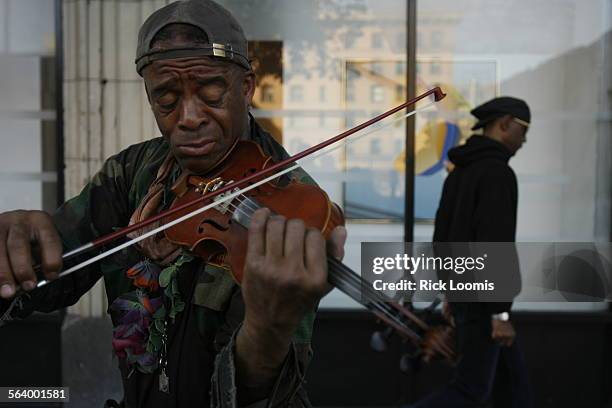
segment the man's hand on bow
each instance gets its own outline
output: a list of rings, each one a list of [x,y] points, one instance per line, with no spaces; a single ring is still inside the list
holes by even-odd
[[[33,266],[35,258],[40,258],[43,276],[47,279],[55,279],[62,267],[62,243],[50,216],[46,213],[41,211],[27,211],[19,210],[0,214],[0,297],[8,299],[14,296],[19,287],[27,291],[36,287],[37,279]]]

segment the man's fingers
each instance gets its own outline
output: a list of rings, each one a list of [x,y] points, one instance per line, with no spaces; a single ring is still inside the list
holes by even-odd
[[[304,222],[299,219],[292,219],[287,222],[286,226],[284,244],[284,256],[294,260],[299,265],[300,261],[304,266],[304,256],[305,234],[306,228]]]
[[[265,236],[267,220],[270,214],[270,209],[264,208],[256,211],[251,217],[248,233],[247,258],[257,256],[263,256],[265,253]]]
[[[510,347],[513,343],[515,339],[516,333],[513,331],[515,330],[511,330],[508,335],[507,338],[506,343],[507,347]]]
[[[501,340],[501,344],[506,347],[509,347],[512,341],[511,337],[509,336],[504,336]]]
[[[316,290],[322,293],[329,291],[331,287],[327,282],[327,269],[325,241],[320,231],[313,229],[309,229],[306,231],[305,242],[305,265],[312,279],[313,285],[317,288]]]
[[[515,334],[513,331],[509,331],[505,329],[500,329],[498,330],[494,330],[491,335],[492,339],[502,346],[510,347],[514,340]]]
[[[6,249],[6,237],[7,235],[5,231],[0,232],[0,297],[7,299],[13,297],[15,293],[15,283],[9,261]]]
[[[35,287],[37,279],[33,270],[32,263],[30,236],[27,227],[20,224],[14,224],[9,230],[7,240],[7,246],[10,263],[16,282],[22,286],[26,290],[30,290]]]
[[[52,279],[56,278],[62,267],[62,245],[61,240],[49,217],[45,215],[38,218],[41,218],[36,221],[36,227],[34,230],[35,237],[40,247],[41,255],[41,265],[44,276],[48,279]]]
[[[284,217],[275,215],[268,218],[266,228],[266,233],[265,242],[266,248],[265,252],[266,256],[272,259],[281,259],[283,256],[284,243],[283,245],[286,220]]]
[[[339,260],[342,260],[344,256],[344,246],[346,242],[347,236],[347,229],[343,226],[337,226],[331,233],[328,242],[328,247],[330,254]]]

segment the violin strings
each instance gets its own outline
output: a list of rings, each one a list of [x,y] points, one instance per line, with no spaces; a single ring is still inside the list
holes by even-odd
[[[408,332],[411,337],[420,340],[421,336],[412,328],[407,325],[398,315],[397,310],[391,307],[388,303],[383,300],[374,299],[381,296],[375,292],[373,297],[372,294],[364,294],[363,290],[364,286],[370,289],[368,284],[364,285],[362,280],[358,283],[354,282],[348,284],[353,287],[357,287],[361,290],[359,293],[366,298],[371,295],[369,302],[365,303],[358,299],[354,299],[356,300],[367,308],[374,311],[379,311],[388,318],[394,322],[404,330]],[[344,276],[344,277],[360,279],[352,270],[338,261],[338,269],[337,273]]]
[[[372,297],[370,297],[378,300],[373,300],[370,306],[363,304],[371,310],[376,310],[380,311],[403,329],[408,332],[408,335],[419,341],[422,341],[422,336],[417,333],[414,329],[406,324],[405,321],[398,317],[398,311],[389,305],[385,300],[380,300],[383,296],[379,293],[374,291],[370,286],[366,284],[366,287]],[[440,343],[435,342],[430,344],[430,347],[434,347],[440,354],[450,359],[453,359],[455,355],[453,348],[444,341]],[[338,267],[341,273],[343,272],[345,277],[348,277],[354,280],[357,280],[363,284],[363,282],[359,276],[344,264],[339,261],[337,261],[335,266]],[[363,303],[357,299],[358,302]]]
[[[347,284],[352,279],[357,287],[364,286],[369,289],[367,294],[364,295],[371,297],[367,300],[370,302],[380,302],[386,305],[386,303],[381,295],[376,292],[367,285],[363,285],[364,281],[363,279],[347,267],[342,264],[340,265],[345,266],[350,273],[345,277],[348,277]],[[230,201],[229,207],[233,207],[233,212],[238,211],[245,215],[249,219],[258,208],[251,206],[246,196],[242,195],[245,199],[241,201],[240,198],[242,197],[237,197],[239,203],[237,206]],[[244,210],[240,208],[240,204],[244,204],[250,210],[250,212]]]
[[[370,286],[366,284],[366,289],[374,299],[373,302],[378,310],[384,307],[387,316],[392,317],[395,323],[399,325],[404,329],[409,331],[415,337],[419,340],[422,340],[422,336],[416,333],[416,331],[405,324],[403,320],[396,318],[397,314],[397,310],[389,305],[383,298],[381,294],[373,290]],[[441,344],[435,343],[429,345],[432,346],[442,355],[450,359],[453,359],[455,354],[454,349],[444,341]],[[354,272],[349,268],[340,262],[337,262],[339,269],[345,269],[346,271],[345,276],[360,281],[362,285],[364,281]]]
[[[343,288],[347,290],[357,289],[359,296],[352,293],[346,293],[363,305],[369,308],[374,308],[382,311],[389,315],[397,312],[394,308],[389,306],[383,295],[377,292],[356,273],[342,263],[338,263],[339,270],[334,272],[338,274],[337,278],[340,284],[346,284],[352,286]],[[228,207],[232,207],[234,213],[237,211],[245,215],[249,219],[258,208],[254,206],[257,204],[250,200],[245,195],[241,195],[235,198],[240,204],[234,205],[233,200],[228,203]],[[246,207],[244,211],[240,206],[242,205]],[[338,289],[344,289],[340,287]]]
[[[396,310],[389,305],[384,299],[381,294],[373,290],[369,284],[353,271],[345,265],[339,262],[337,266],[338,268],[337,273],[346,280],[345,282],[359,289],[359,292],[363,298],[367,300],[367,304],[379,310],[384,311],[388,315],[396,316]],[[364,306],[368,307],[365,303]]]
[[[386,303],[380,294],[376,292],[366,284],[364,285],[364,280],[349,268],[340,262],[337,262],[335,266],[337,267],[336,276],[329,275],[339,280],[339,283],[349,285],[342,288],[336,285],[340,289],[345,289],[344,292],[359,303],[371,310],[375,310],[379,311],[402,327],[412,331],[412,329],[406,327],[405,323],[398,318],[395,310]],[[239,211],[249,219],[258,208],[251,206],[246,196],[242,195],[237,197],[239,204],[235,205],[231,200],[228,206],[233,207],[233,211]],[[250,212],[239,207],[244,204]],[[346,293],[351,289],[355,291],[351,293]],[[363,291],[364,286],[367,289],[365,293]],[[241,196],[246,199],[240,200]],[[362,300],[365,298],[367,301]]]
[[[364,294],[369,302],[379,302],[387,305],[382,295],[376,292],[368,285],[364,285],[364,280],[360,276],[355,273],[349,268],[342,264],[341,265],[347,269],[347,272],[351,272],[345,276],[349,278],[346,282],[350,282],[351,278],[357,287],[364,286],[368,289],[368,293]],[[233,212],[238,211],[245,215],[249,219],[258,208],[251,206],[246,196],[242,195],[246,199],[241,201],[239,196],[238,198],[239,204],[236,205],[230,202],[229,206],[233,208]],[[243,204],[251,211],[249,212],[244,210],[240,208],[240,204]]]

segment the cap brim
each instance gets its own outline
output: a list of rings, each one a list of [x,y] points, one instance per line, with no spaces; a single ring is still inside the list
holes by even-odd
[[[470,129],[473,130],[477,130],[483,127],[485,125],[481,122],[483,121],[479,121]]]
[[[491,118],[484,120],[480,120],[470,129],[473,130],[477,130],[484,127],[487,124],[494,120],[496,118]]]
[[[476,130],[481,128],[485,126],[491,122],[507,114],[505,113],[499,113],[499,114],[488,117],[484,119],[479,120],[471,129],[472,130]]]
[[[189,47],[166,49],[155,50],[143,55],[136,60],[137,71],[141,76],[143,68],[152,62],[158,60],[188,58],[189,57],[218,57],[237,64],[248,70],[251,69],[249,60],[245,56],[230,49],[226,49],[223,45],[214,43],[210,45],[195,47]]]

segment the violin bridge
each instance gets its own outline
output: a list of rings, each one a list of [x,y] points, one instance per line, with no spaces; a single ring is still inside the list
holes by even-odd
[[[225,201],[220,203],[214,208],[216,209],[223,214],[225,214],[228,210],[233,200],[227,200]],[[232,190],[228,191],[213,198],[213,201],[218,201],[223,199],[229,195],[241,190],[237,187]]]
[[[233,211],[232,219],[245,228],[249,228],[251,217],[254,212],[262,206],[254,199],[242,196],[238,203]]]

